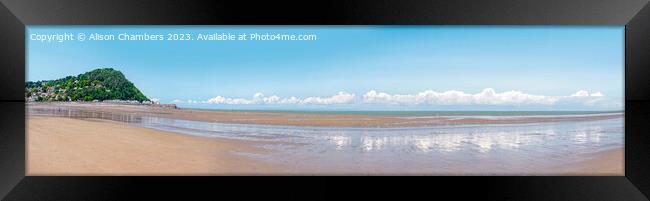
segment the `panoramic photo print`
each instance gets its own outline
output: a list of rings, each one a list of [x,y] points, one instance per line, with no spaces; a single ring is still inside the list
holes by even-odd
[[[624,175],[624,26],[27,26],[27,59],[25,90],[27,175]]]

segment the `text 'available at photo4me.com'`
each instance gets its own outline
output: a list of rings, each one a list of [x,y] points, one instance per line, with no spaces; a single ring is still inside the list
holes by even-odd
[[[80,32],[78,33],[69,32],[65,33],[39,34],[29,34],[29,40],[38,42],[57,43],[62,43],[68,41],[77,41],[81,42],[88,41],[314,41],[318,40],[318,34],[302,33],[260,33],[255,32],[249,33],[233,33],[229,32],[215,33],[153,33],[130,33],[126,32],[117,34],[111,33],[88,33]]]

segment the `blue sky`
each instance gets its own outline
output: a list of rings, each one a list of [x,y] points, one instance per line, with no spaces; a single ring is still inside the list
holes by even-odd
[[[329,109],[404,109],[427,110],[461,109],[538,110],[623,110],[624,26],[28,26],[28,55],[27,81],[53,79],[79,74],[100,67],[111,67],[121,71],[148,97],[160,99],[162,103],[175,103],[185,107],[252,109],[295,109],[306,108]],[[314,41],[88,41],[42,42],[29,40],[30,34],[85,33],[137,34],[145,32],[149,34],[184,33],[255,33],[316,34],[318,38]]]

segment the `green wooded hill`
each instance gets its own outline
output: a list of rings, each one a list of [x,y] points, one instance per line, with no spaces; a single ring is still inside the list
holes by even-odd
[[[97,100],[101,101],[106,100],[123,100],[148,101],[149,99],[138,89],[119,71],[109,68],[101,68],[75,76],[69,76],[55,80],[47,80],[32,82],[30,81],[25,83],[25,98],[32,101],[90,101]]]

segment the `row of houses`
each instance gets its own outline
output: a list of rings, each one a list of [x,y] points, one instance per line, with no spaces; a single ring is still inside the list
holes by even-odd
[[[96,100],[90,101],[99,103],[98,102],[114,104],[131,105],[147,105],[157,107],[176,109],[178,109],[178,107],[174,104],[160,104],[160,102],[155,100],[153,101],[145,101],[141,102],[134,100],[106,100],[102,101]],[[41,97],[46,97],[48,93],[43,93],[39,94],[35,93],[26,99],[26,101],[31,102],[39,101],[38,98]],[[56,101],[71,101],[69,97],[63,97],[59,98],[58,95]]]

